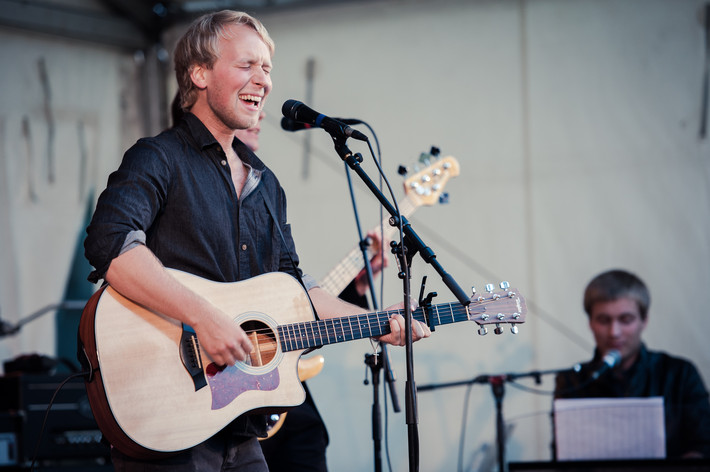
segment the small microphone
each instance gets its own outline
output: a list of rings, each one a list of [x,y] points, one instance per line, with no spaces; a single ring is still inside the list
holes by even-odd
[[[282,114],[287,118],[315,127],[324,129],[334,137],[342,137],[346,138],[351,137],[363,141],[368,141],[368,137],[344,123],[317,112],[313,110],[301,102],[291,99],[283,103],[282,110]]]
[[[283,130],[293,132],[305,129],[314,129],[314,126],[298,121],[292,119],[284,116],[281,120],[281,126]],[[337,121],[338,121],[347,125],[351,125],[362,124],[362,120],[343,118],[332,118]]]
[[[603,374],[607,371],[614,368],[620,363],[621,359],[621,353],[617,350],[610,350],[602,359],[602,364],[597,370],[592,373],[591,378],[592,380],[596,380]]]

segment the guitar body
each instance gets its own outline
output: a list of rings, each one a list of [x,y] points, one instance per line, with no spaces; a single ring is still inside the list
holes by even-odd
[[[196,385],[183,363],[180,347],[183,328],[180,322],[137,305],[108,287],[97,293],[87,305],[82,316],[80,335],[89,361],[96,372],[86,386],[92,409],[102,432],[113,445],[126,454],[136,457],[148,457],[183,450],[198,444],[211,437],[241,414],[266,407],[291,407],[303,402],[305,395],[299,380],[297,366],[302,350],[284,352],[279,347],[275,328],[280,324],[314,320],[313,314],[307,294],[294,278],[284,273],[265,274],[242,282],[230,283],[212,282],[183,272],[170,270],[178,280],[229,314],[252,336],[252,342],[260,346],[259,360],[249,365],[241,363],[220,370],[203,352],[196,350],[207,384],[196,391]]]

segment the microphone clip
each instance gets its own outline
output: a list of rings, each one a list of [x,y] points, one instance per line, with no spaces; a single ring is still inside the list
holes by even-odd
[[[347,136],[331,134],[331,137],[333,141],[335,150],[341,158],[349,167],[353,168],[353,166],[358,165],[363,162],[363,156],[359,153],[353,153],[346,144]]]

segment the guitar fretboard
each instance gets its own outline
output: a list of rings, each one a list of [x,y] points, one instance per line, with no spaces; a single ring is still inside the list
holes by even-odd
[[[286,352],[371,337],[384,335],[390,333],[389,318],[396,314],[404,314],[404,310],[393,310],[314,321],[304,322],[282,325],[278,327],[278,331],[282,350]],[[432,325],[436,326],[469,320],[469,315],[464,305],[449,303],[431,306]],[[413,319],[428,325],[423,308],[419,308],[413,311]]]

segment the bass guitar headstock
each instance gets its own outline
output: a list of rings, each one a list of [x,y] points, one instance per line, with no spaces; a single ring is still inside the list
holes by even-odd
[[[411,199],[415,205],[426,205],[430,206],[440,201],[444,194],[444,188],[451,178],[459,175],[460,171],[458,162],[456,158],[452,156],[448,156],[442,158],[438,156],[438,149],[434,148],[432,152],[424,153],[420,156],[419,163],[414,167],[415,173],[409,177],[404,182],[404,190],[407,197]],[[400,173],[406,174],[407,170],[401,166]],[[423,164],[425,167],[420,169]]]

